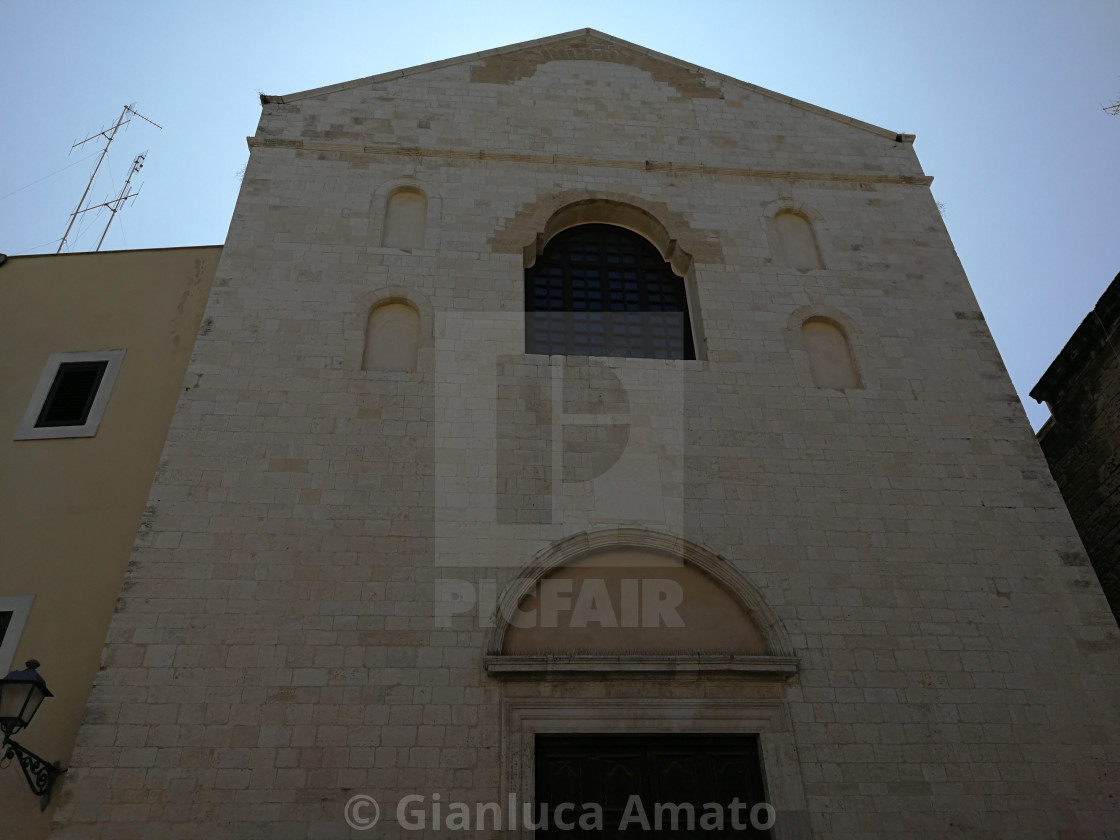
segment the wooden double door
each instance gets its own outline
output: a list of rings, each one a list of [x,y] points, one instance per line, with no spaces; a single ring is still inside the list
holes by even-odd
[[[633,735],[548,734],[536,736],[534,821],[539,824],[543,813],[548,823],[536,831],[537,838],[585,836],[603,838],[677,838],[770,837],[775,814],[766,803],[757,735],[724,734],[712,735],[647,734]],[[602,820],[596,821],[594,805],[599,805]]]

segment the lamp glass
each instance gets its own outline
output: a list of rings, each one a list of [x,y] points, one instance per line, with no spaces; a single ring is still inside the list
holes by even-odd
[[[42,684],[36,681],[3,679],[0,683],[0,722],[9,733],[27,727],[45,696]]]

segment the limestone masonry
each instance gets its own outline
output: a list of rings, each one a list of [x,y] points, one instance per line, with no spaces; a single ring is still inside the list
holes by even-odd
[[[1115,616],[1120,616],[1120,350],[1120,277],[1116,277],[1030,394],[1050,408],[1053,418],[1039,431],[1038,440],[1085,546],[1086,551]]]
[[[608,838],[617,778],[773,807],[773,838],[1106,838],[1120,829],[1120,635],[960,265],[909,137],[881,129],[586,29],[582,31],[292,95],[265,96],[247,170],[55,818],[54,838],[83,839],[454,837],[432,801],[469,803],[472,836],[531,836],[506,810],[563,796],[602,804]],[[477,827],[476,803],[501,803],[505,825]],[[397,808],[408,795],[423,797],[424,830]],[[381,822],[363,834],[373,808],[351,804],[361,794],[378,800]]]

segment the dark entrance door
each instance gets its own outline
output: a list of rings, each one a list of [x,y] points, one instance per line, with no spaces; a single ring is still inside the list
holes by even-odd
[[[535,815],[543,808],[549,816],[548,828],[536,831],[537,838],[585,836],[603,838],[673,838],[770,837],[770,832],[751,825],[752,806],[765,802],[757,735],[609,735],[536,735]],[[601,829],[581,829],[577,818],[593,813],[582,804],[597,803],[603,808]],[[575,807],[559,814],[572,828],[557,826],[553,817],[559,803],[575,803]],[[771,811],[756,810],[756,823],[769,826]]]

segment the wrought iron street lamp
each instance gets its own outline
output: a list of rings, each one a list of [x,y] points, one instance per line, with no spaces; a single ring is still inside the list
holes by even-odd
[[[44,699],[53,696],[42,677],[36,670],[41,664],[36,660],[28,660],[24,671],[11,671],[0,683],[0,731],[4,735],[0,748],[0,767],[7,767],[16,758],[33,792],[40,797],[41,810],[45,810],[50,800],[51,789],[58,776],[65,772],[58,762],[49,762],[12,740],[11,736],[28,726]]]

